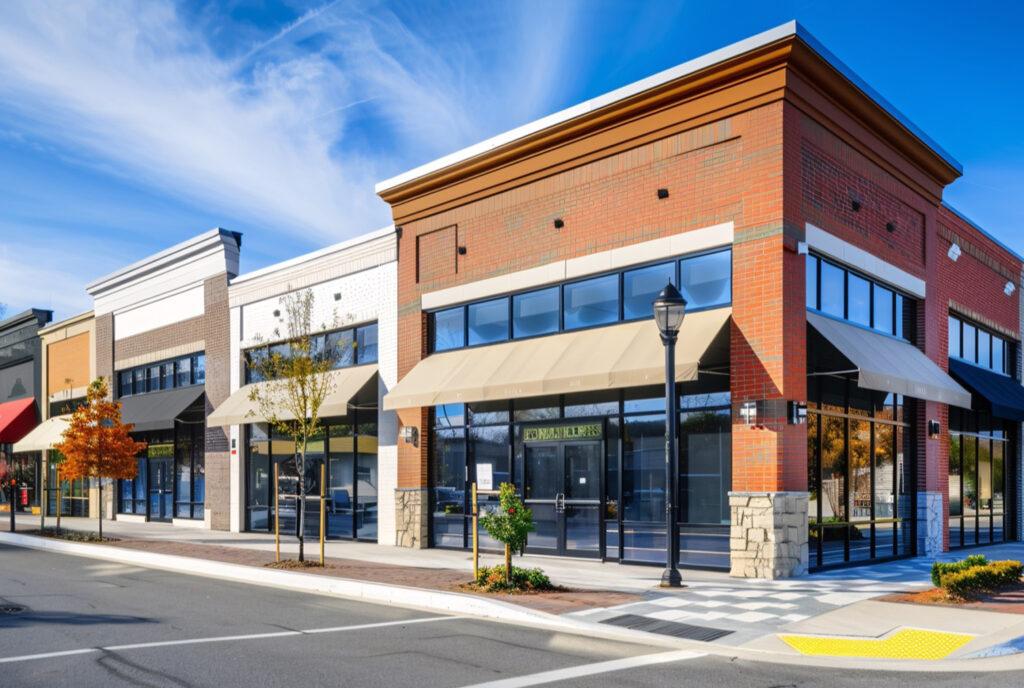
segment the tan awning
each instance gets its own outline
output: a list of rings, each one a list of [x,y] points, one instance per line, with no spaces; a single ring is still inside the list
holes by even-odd
[[[329,392],[320,409],[320,418],[343,416],[347,415],[349,402],[378,372],[378,365],[364,365],[332,371],[328,373],[334,380],[333,389]],[[244,386],[234,393],[211,413],[207,419],[207,426],[226,426],[251,423],[266,422],[261,416],[258,403],[250,399],[250,393],[255,386],[264,386],[275,383],[261,382]],[[280,414],[280,420],[289,420],[293,418],[290,414]]]
[[[63,433],[68,426],[71,415],[62,415],[49,418],[37,426],[18,442],[13,445],[13,453],[37,451],[44,451],[52,449],[55,444],[59,444],[63,439]]]
[[[434,354],[419,362],[384,398],[384,408],[388,410],[456,403],[495,400],[620,388],[664,383],[664,348],[653,319],[636,322]],[[676,348],[676,381],[696,380],[699,362],[716,336],[730,319],[731,308],[723,308],[686,315]]]
[[[968,408],[971,408],[971,395],[920,350],[909,343],[808,311],[807,318],[810,325],[839,350],[858,369],[858,386],[865,389],[902,394],[910,397]]]

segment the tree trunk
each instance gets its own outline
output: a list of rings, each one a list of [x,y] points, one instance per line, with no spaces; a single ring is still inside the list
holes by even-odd
[[[98,518],[98,533],[101,543],[103,539],[103,516],[104,506],[103,499],[102,478],[98,478],[98,499],[99,503]]]
[[[305,463],[306,451],[306,439],[303,438],[301,446],[300,457],[298,469],[299,479],[298,483],[299,491],[298,540],[299,545],[298,554],[298,561],[304,562],[304,533],[305,523],[306,501]]]
[[[511,586],[512,582],[512,567],[511,563],[512,553],[511,548],[509,544],[505,544],[505,564],[506,584]]]

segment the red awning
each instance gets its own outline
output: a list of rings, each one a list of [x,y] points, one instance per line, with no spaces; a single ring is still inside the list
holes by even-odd
[[[32,397],[0,403],[0,444],[13,444],[20,440],[38,424],[35,409],[35,401]]]

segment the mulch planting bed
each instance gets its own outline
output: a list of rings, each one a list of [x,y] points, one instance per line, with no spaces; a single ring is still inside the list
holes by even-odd
[[[1005,613],[1024,614],[1024,582],[1013,587],[1009,587],[997,592],[982,595],[970,600],[962,600],[950,599],[944,591],[938,588],[909,593],[901,593],[891,594],[878,599],[889,602],[930,605],[985,611],[991,611]]]
[[[448,569],[399,566],[339,558],[327,558],[325,568],[287,560],[277,563],[273,552],[246,548],[155,540],[133,539],[121,539],[102,543],[109,546],[237,564],[299,571],[303,573],[410,587],[479,595],[554,614],[562,614],[592,608],[612,606],[641,600],[642,596],[626,593],[561,589],[556,591],[508,594],[482,592],[467,586],[472,577],[470,572]],[[307,555],[307,559],[319,560],[314,548]]]

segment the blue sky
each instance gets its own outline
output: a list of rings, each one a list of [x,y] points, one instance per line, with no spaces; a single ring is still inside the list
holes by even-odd
[[[794,18],[963,164],[966,175],[947,190],[947,200],[1017,251],[1024,253],[1024,138],[1020,113],[1024,104],[1024,61],[1017,47],[1024,11],[1017,3],[865,2],[628,2],[559,0],[503,2],[196,2],[92,0],[13,0],[0,4],[0,299],[12,314],[30,306],[54,309],[58,319],[91,307],[83,286],[94,278],[216,225],[243,232],[243,272],[389,224],[388,208],[373,194],[374,183],[462,147]]]

